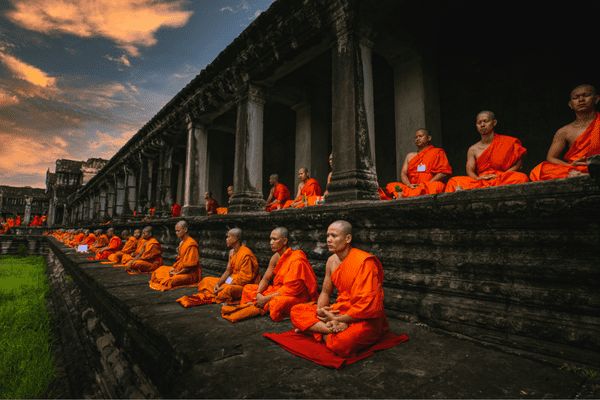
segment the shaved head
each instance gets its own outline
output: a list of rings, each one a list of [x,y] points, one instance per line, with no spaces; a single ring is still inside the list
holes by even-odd
[[[228,231],[229,236],[230,235],[236,237],[238,241],[241,241],[242,237],[242,229],[238,228],[233,228]]]
[[[342,234],[346,235],[350,234],[351,236],[352,232],[352,226],[348,221],[342,220],[338,220],[330,224],[330,226],[334,226],[341,230]]]
[[[139,233],[141,234],[141,229],[137,228],[139,229],[135,229],[134,232],[134,234]]]
[[[492,120],[496,120],[496,117],[494,112],[488,110],[484,110],[482,111],[481,111],[477,114],[476,119],[481,115],[483,114],[487,114],[491,121]]]
[[[176,227],[179,227],[183,229],[189,229],[188,224],[185,220],[181,220],[177,222]]]
[[[125,237],[130,236],[130,231],[126,229],[125,229],[121,232],[121,236]]]
[[[152,226],[147,226],[145,227],[144,227],[142,232],[149,232],[147,233],[152,234]]]
[[[108,228],[107,230],[107,234],[115,235],[114,234],[114,228],[110,227],[112,228]]]
[[[278,174],[271,174],[270,176],[270,180],[271,179],[279,180],[279,178]]]
[[[574,92],[579,89],[589,89],[591,90],[593,95],[595,95],[597,94],[597,90],[596,89],[593,85],[585,83],[586,84],[581,84],[572,89],[571,94],[572,96],[573,92]]]
[[[285,238],[289,238],[289,232],[287,228],[283,227],[277,227],[272,231],[278,233],[280,237]]]

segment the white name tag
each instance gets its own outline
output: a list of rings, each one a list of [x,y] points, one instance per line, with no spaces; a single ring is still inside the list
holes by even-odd
[[[88,248],[88,245],[78,245],[77,250],[77,252],[87,252]]]
[[[419,164],[417,167],[417,172],[425,172],[426,170],[426,165],[424,164]]]
[[[231,276],[227,277],[227,278],[225,282],[227,284],[231,284],[233,280]]]

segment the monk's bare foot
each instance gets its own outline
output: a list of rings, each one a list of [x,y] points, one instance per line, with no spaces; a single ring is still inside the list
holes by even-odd
[[[576,177],[585,175],[587,175],[578,170],[572,170],[568,172],[568,177]]]

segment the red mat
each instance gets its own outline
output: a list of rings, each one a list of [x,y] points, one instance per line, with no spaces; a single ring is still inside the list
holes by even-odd
[[[324,342],[318,342],[310,335],[297,333],[292,330],[281,333],[264,333],[263,336],[275,342],[284,349],[293,354],[311,361],[326,367],[338,369],[366,358],[370,357],[374,352],[391,348],[410,339],[405,333],[399,335],[389,332],[378,342],[369,348],[356,355],[346,358],[337,355],[325,346]]]

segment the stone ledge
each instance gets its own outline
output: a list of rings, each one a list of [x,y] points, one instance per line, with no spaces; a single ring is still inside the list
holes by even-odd
[[[218,305],[184,309],[174,302],[177,297],[194,292],[194,289],[183,289],[172,292],[154,292],[147,287],[147,276],[129,276],[117,268],[88,262],[51,239],[50,246],[78,284],[83,292],[109,325],[117,343],[136,360],[160,391],[163,397],[271,398],[380,397],[449,397],[458,398],[523,397],[524,393],[533,397],[573,397],[588,393],[589,389],[582,378],[553,364],[530,359],[530,354],[513,350],[511,354],[489,347],[437,333],[423,326],[390,319],[393,331],[410,333],[411,341],[339,371],[330,370],[292,356],[261,336],[265,331],[284,331],[290,329],[289,321],[275,323],[266,318],[254,318],[234,325],[220,318]]]

